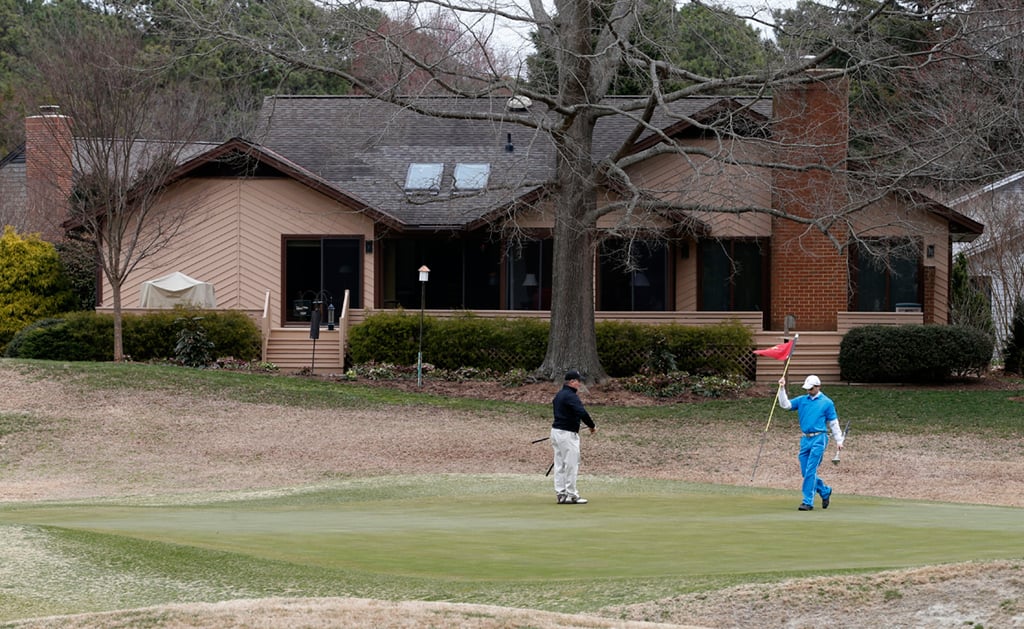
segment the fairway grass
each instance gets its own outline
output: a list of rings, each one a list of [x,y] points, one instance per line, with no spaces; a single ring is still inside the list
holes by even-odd
[[[423,475],[341,479],[320,486],[270,492],[65,503],[7,503],[0,510],[0,621],[38,616],[122,609],[177,602],[214,601],[240,598],[346,596],[395,600],[428,600],[479,603],[565,612],[580,612],[744,583],[774,581],[796,576],[862,572],[945,563],[1024,558],[1021,509],[836,495],[830,510],[797,511],[798,492],[653,480],[584,476],[580,485],[590,505],[556,505],[549,478],[514,475]]]

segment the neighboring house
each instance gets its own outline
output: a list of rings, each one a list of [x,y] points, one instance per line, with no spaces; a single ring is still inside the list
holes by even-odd
[[[433,311],[470,310],[486,315],[546,316],[551,297],[554,152],[546,136],[509,121],[473,119],[479,113],[545,117],[545,109],[517,99],[424,99],[422,105],[450,112],[451,117],[431,117],[364,97],[298,97],[267,98],[262,113],[262,132],[256,140],[232,139],[185,160],[167,182],[168,203],[199,207],[173,245],[144,261],[124,288],[124,306],[137,305],[142,283],[177,271],[215,286],[219,308],[244,310],[262,318],[267,337],[307,329],[313,303],[340,307],[347,291],[347,315],[357,322],[369,311],[394,308],[419,309],[422,292],[416,269],[425,264],[431,269],[424,305]],[[640,239],[634,248],[635,269],[625,271],[617,254],[618,236],[602,241],[594,265],[597,318],[700,322],[737,317],[755,329],[775,332],[759,338],[760,343],[790,331],[835,333],[861,322],[915,322],[946,323],[952,242],[973,240],[983,229],[978,223],[920,194],[888,195],[869,206],[860,219],[835,234],[841,240],[854,236],[860,244],[841,250],[823,236],[790,221],[738,210],[755,205],[808,216],[826,197],[846,205],[844,183],[822,170],[771,170],[749,164],[798,158],[806,164],[842,165],[846,157],[847,118],[846,83],[841,81],[790,88],[770,99],[695,97],[673,104],[675,117],[652,121],[657,130],[634,138],[636,152],[669,140],[731,155],[726,162],[663,152],[629,166],[630,175],[666,199],[699,205],[703,212],[665,212],[634,228],[661,236]],[[623,115],[602,118],[594,139],[594,159],[606,156],[628,137],[634,123]],[[868,264],[865,245],[909,237],[910,251],[887,265]],[[703,123],[728,117],[736,130],[750,129],[746,139],[724,140],[705,131]],[[620,211],[605,218],[598,227],[612,235],[626,218]],[[621,199],[622,190],[599,189],[598,204]],[[99,294],[99,309],[110,308],[105,284]],[[835,347],[823,353],[833,370]]]
[[[990,299],[996,336],[996,352],[1004,347],[1012,328],[1013,313],[1016,302],[1024,297],[1024,171],[1008,176],[951,201],[949,207],[985,223],[986,229],[982,237],[958,247],[967,257],[972,278]]]

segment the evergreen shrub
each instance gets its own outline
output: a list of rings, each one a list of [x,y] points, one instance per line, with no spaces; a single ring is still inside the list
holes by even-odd
[[[603,321],[596,324],[598,354],[607,373],[614,378],[643,373],[669,373],[681,370],[704,375],[749,375],[753,338],[751,332],[738,322],[713,326],[651,325],[627,322]],[[502,372],[518,369],[530,371],[542,365],[547,346],[549,323],[530,318],[516,319],[490,319],[468,314],[448,319],[424,318],[423,361],[435,368],[452,372],[466,368]],[[371,315],[350,330],[348,351],[352,364],[387,364],[408,365],[416,362],[419,340],[419,313],[398,311]]]
[[[980,374],[987,370],[992,358],[994,343],[991,337],[978,329],[964,326],[928,325],[913,325],[891,326],[870,325],[851,329],[841,341],[839,360],[841,379],[856,382],[941,382],[952,376],[962,377],[971,374]]]
[[[19,236],[12,227],[7,226],[0,237],[0,349],[10,342],[17,332],[29,324],[40,319],[49,318],[74,309],[74,296],[57,252],[52,244],[42,240],[37,235]]]
[[[208,339],[214,346],[212,353],[218,357],[228,357],[247,361],[259,359],[261,351],[261,333],[255,323],[245,313],[226,311],[209,311],[181,308],[141,314],[126,314],[122,318],[125,355],[136,361],[175,359],[176,355],[175,346],[184,324],[183,319],[199,318]],[[113,361],[113,316],[106,313],[78,312],[39,321],[22,329],[11,341],[5,354],[9,357],[80,361]]]
[[[1004,363],[1004,371],[1013,374],[1024,374],[1024,300],[1018,299],[1015,303],[1012,318],[1010,331],[1005,344],[1001,351]]]
[[[603,366],[611,377],[623,377],[641,373],[655,373],[664,374],[680,371],[696,374],[734,375],[739,374],[751,376],[753,336],[749,329],[737,322],[732,322],[709,326],[689,326],[676,324],[654,325],[614,321],[603,321],[596,324],[598,352]]]
[[[450,319],[423,317],[423,360],[440,369],[453,370],[470,367],[483,370],[508,371],[515,368],[534,369],[542,363],[546,348],[548,331],[548,323],[529,319],[492,319],[467,314]],[[415,363],[419,349],[420,317],[418,313],[399,311],[372,315],[349,330],[348,353],[353,364],[376,363],[390,363],[404,365]]]

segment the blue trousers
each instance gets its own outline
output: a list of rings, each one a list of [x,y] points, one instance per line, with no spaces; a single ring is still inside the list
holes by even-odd
[[[817,471],[826,451],[829,440],[826,431],[812,437],[802,436],[800,444],[800,449],[798,458],[803,478],[802,486],[803,504],[813,506],[815,492],[824,499],[831,495],[832,489],[823,482],[817,475]]]

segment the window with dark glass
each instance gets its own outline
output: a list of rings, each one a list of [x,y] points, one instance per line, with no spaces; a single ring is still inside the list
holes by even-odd
[[[850,249],[850,274],[853,285],[851,296],[850,310],[861,312],[892,312],[899,307],[921,308],[920,268],[921,264],[920,248],[910,241],[876,240],[856,243]]]
[[[418,309],[424,296],[427,308],[446,309],[494,310],[500,309],[501,245],[481,235],[468,235],[458,238],[442,239],[430,236],[384,239],[381,244],[381,288],[382,308],[395,308]],[[425,264],[431,271],[424,291],[419,281],[418,268]]]
[[[766,250],[762,242],[755,240],[724,239],[701,241],[699,245],[699,309],[703,311],[765,311],[767,299],[765,292],[767,271]]]
[[[507,277],[506,298],[508,310],[549,310],[551,305],[552,253],[552,239],[539,239],[520,242],[509,247],[507,259]]]
[[[615,239],[606,241],[601,244],[599,258],[599,292],[598,309],[610,311],[663,311],[668,309],[668,257],[666,244],[634,241],[630,243]]]
[[[342,305],[345,290],[349,291],[349,305],[353,308],[361,308],[362,262],[362,239],[353,238],[288,237],[285,241],[285,285],[282,292],[286,297],[285,321],[309,321],[312,310],[318,306],[321,310],[321,320],[327,322],[327,306],[333,302],[337,310]]]

